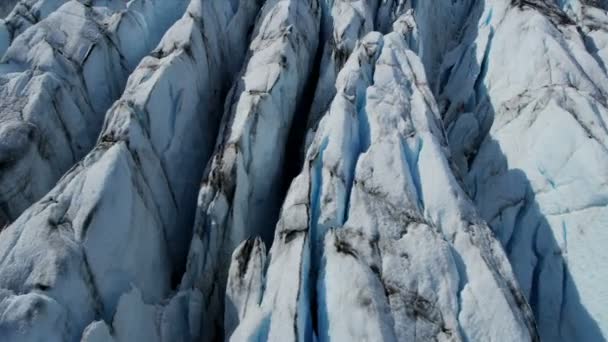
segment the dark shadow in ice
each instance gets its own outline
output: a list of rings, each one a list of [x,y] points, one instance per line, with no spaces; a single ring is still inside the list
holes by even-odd
[[[480,131],[472,147],[453,146],[459,142],[450,141],[456,159],[459,152],[464,154],[464,161],[459,164],[470,170],[474,168],[486,177],[463,176],[467,181],[467,190],[479,209],[489,199],[481,194],[479,188],[495,189],[499,186],[507,190],[510,204],[500,208],[496,214],[481,213],[503,246],[511,262],[515,275],[533,310],[542,341],[605,341],[598,324],[581,302],[579,292],[568,267],[568,256],[567,235],[570,227],[565,226],[552,228],[535,197],[535,193],[529,178],[522,169],[510,169],[500,144],[488,134],[494,120],[496,111],[484,83],[493,32],[488,35],[490,41],[486,47],[475,47],[480,27],[489,23],[490,19],[482,20],[484,13],[483,2],[474,3],[468,22],[468,30],[461,42],[464,48],[461,60],[448,67],[440,74],[437,95],[448,135],[451,127],[464,113],[474,113]],[[459,77],[457,68],[467,66],[471,72],[477,75],[470,98],[464,103],[451,103],[449,97],[442,93],[453,77]],[[511,6],[526,7],[539,11],[557,25],[569,25],[564,13],[556,7],[535,1],[514,1]],[[481,64],[476,60],[477,48],[484,48],[485,52]],[[560,244],[555,235],[559,229],[562,235]],[[482,152],[491,158],[478,158]],[[501,200],[495,196],[491,200]]]

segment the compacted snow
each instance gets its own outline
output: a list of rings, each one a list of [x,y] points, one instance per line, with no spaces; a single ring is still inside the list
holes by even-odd
[[[64,0],[20,0],[0,23],[0,227],[0,341],[132,342],[207,341],[605,341],[608,337],[608,249],[608,55],[608,2],[601,0]]]

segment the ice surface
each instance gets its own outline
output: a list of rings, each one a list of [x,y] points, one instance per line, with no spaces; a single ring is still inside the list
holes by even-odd
[[[608,335],[606,252],[608,215],[608,3],[604,0],[188,0],[21,0],[0,25],[0,224],[10,223],[0,230],[0,341],[130,342],[135,341],[320,341],[604,341]]]
[[[62,178],[55,188],[0,233],[0,287],[21,294],[42,294],[57,303],[58,313],[47,311],[38,317],[43,325],[56,316],[68,322],[68,328],[57,331],[68,341],[78,341],[85,327],[94,320],[115,321],[113,330],[125,332],[125,336],[116,335],[117,340],[133,341],[130,334],[136,334],[121,317],[130,317],[134,309],[141,320],[140,326],[150,323],[143,314],[151,310],[142,304],[137,308],[131,308],[131,300],[137,300],[148,305],[156,305],[168,297],[172,286],[171,282],[184,266],[194,214],[194,202],[203,167],[213,147],[221,110],[220,99],[237,71],[224,56],[238,57],[245,54],[241,44],[251,25],[258,8],[252,3],[233,9],[229,3],[218,1],[192,1],[187,13],[170,29],[154,52],[144,59],[129,79],[125,92],[107,114],[102,134],[95,148]],[[184,299],[177,295],[174,305],[187,306],[197,298],[193,295]],[[19,325],[6,325],[6,333],[18,333]],[[170,305],[172,315],[178,318],[182,311]],[[37,308],[25,302],[19,304],[31,311]],[[215,21],[216,25],[200,26],[203,21]],[[198,323],[194,322],[193,334],[197,334]],[[175,325],[167,324],[168,332]],[[45,328],[33,326],[32,331]],[[123,297],[128,291],[134,295]]]
[[[260,238],[248,239],[238,246],[232,255],[231,264],[228,274],[228,281],[226,290],[224,331],[226,336],[230,336],[243,318],[252,310],[256,310],[264,291],[264,270],[266,262],[266,249],[264,244]]]
[[[535,312],[542,339],[552,341],[603,340],[608,333],[608,316],[605,272],[598,272],[608,260],[604,247],[608,238],[604,228],[608,220],[606,176],[608,172],[607,126],[608,110],[606,99],[608,80],[606,73],[606,11],[582,1],[571,1],[563,4],[564,13],[558,7],[539,1],[521,1],[517,7],[501,1],[485,1],[474,6],[461,42],[443,66],[446,81],[440,95],[454,159],[482,216],[490,225],[506,249],[518,280]],[[512,48],[515,40],[519,48]]]
[[[383,33],[391,32],[394,21],[399,20],[412,31],[407,37],[410,47],[421,57],[430,81],[431,90],[435,86],[434,82],[443,56],[462,26],[471,5],[471,0],[463,0],[444,2],[439,6],[427,1],[395,0],[369,1],[325,1],[321,4],[326,4],[321,37],[324,43],[319,70],[319,77],[311,104],[304,147],[308,147],[312,141],[320,119],[325,114],[336,92],[335,85],[336,77],[354,48],[355,42],[374,29]]]
[[[185,10],[186,0],[175,1],[168,6],[166,2],[137,0],[130,2],[123,10],[107,1],[99,1],[109,6],[92,6],[73,1],[66,3],[46,18],[17,36],[6,53],[0,68],[0,95],[3,99],[0,109],[0,124],[2,173],[0,177],[0,223],[5,224],[14,220],[20,213],[50,190],[60,177],[92,148],[102,125],[104,113],[121,94],[128,76],[142,58],[156,45],[163,33]],[[42,1],[31,6],[40,5],[39,12],[52,4]],[[21,13],[19,7],[13,13]],[[26,6],[24,1],[19,6]]]
[[[142,299],[141,293],[135,287],[121,297],[110,327],[103,321],[94,321],[84,330],[81,342],[115,342],[148,341],[154,342],[169,341],[195,341],[199,338],[197,328],[200,318],[196,311],[191,311],[191,304],[195,298],[201,298],[194,293],[185,292],[173,297],[170,301],[156,305],[146,304]]]
[[[244,240],[253,235],[259,235],[268,241],[272,236],[274,223],[280,204],[282,166],[290,127],[312,67],[319,31],[320,10],[316,1],[302,0],[269,0],[263,6],[252,34],[248,57],[240,75],[227,97],[224,116],[216,149],[206,170],[198,199],[197,214],[188,262],[188,268],[183,278],[181,289],[196,288],[208,295],[203,316],[209,331],[208,339],[222,333],[215,330],[223,325],[223,300],[232,251]]]
[[[357,41],[369,32],[373,31],[375,27],[374,23],[379,1],[375,0],[366,0],[348,1],[344,0],[330,1],[324,0],[323,17],[321,31],[322,54],[319,69],[319,78],[317,82],[308,120],[308,126],[310,130],[307,134],[305,147],[309,146],[319,121],[327,109],[336,92],[335,85],[337,75],[352,52]]]
[[[6,40],[7,44],[0,44],[0,56],[4,55],[11,41],[30,27],[36,24],[47,17],[69,0],[26,0],[14,1],[10,0],[3,3],[11,3],[11,8],[10,12],[2,22],[3,26],[0,29],[0,33],[7,36]],[[113,11],[126,8],[126,1],[122,0],[77,0],[88,6],[96,7],[99,10],[111,10]]]
[[[316,339],[320,341],[367,340],[405,341],[414,340],[490,340],[513,341],[536,340],[536,333],[531,311],[519,291],[505,255],[491,235],[488,227],[479,220],[471,203],[452,174],[447,158],[447,147],[436,106],[426,81],[423,65],[407,45],[404,36],[412,33],[406,26],[396,24],[397,31],[384,37],[377,33],[367,35],[346,63],[336,82],[337,95],[321,122],[313,143],[308,151],[304,169],[292,185],[284,205],[271,250],[264,295],[257,310],[250,308],[232,337],[233,341],[254,340],[258,337],[272,341]]]
[[[18,0],[5,0],[0,6],[0,17],[4,17],[11,12],[14,7],[17,2],[18,4]]]

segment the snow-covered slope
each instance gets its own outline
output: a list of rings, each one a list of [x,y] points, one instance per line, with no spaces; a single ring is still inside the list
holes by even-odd
[[[227,340],[231,341],[602,341],[608,339],[607,245],[608,205],[608,2],[601,0],[446,0],[21,0],[0,25],[0,224],[8,223],[0,232],[0,341],[166,342]]]

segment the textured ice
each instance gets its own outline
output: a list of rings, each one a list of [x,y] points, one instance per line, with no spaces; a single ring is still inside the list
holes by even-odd
[[[431,89],[441,63],[441,59],[452,42],[463,23],[472,1],[468,0],[447,1],[438,6],[429,1],[383,0],[350,1],[342,0],[332,1],[322,0],[320,4],[325,5],[321,37],[323,45],[319,75],[310,109],[308,120],[308,130],[305,140],[305,148],[310,145],[320,119],[327,110],[336,92],[335,85],[336,77],[354,48],[356,42],[367,33],[374,30],[384,33],[390,32],[395,21],[400,20],[401,24],[415,30],[407,38],[411,47],[422,59],[431,82]],[[441,22],[436,21],[441,17]]]
[[[11,12],[18,0],[4,0],[0,6],[0,18],[3,18]]]
[[[257,310],[250,309],[232,337],[232,341],[255,340],[256,336],[273,341],[317,339],[321,341],[368,340],[404,341],[417,340],[490,340],[513,341],[535,340],[536,334],[532,314],[519,291],[507,260],[486,226],[480,220],[451,172],[446,155],[446,144],[436,106],[427,84],[422,64],[403,39],[410,32],[409,27],[396,24],[397,31],[384,37],[374,32],[366,36],[347,62],[336,83],[337,94],[321,123],[307,155],[304,169],[294,182],[287,196],[271,250],[264,295]]]
[[[187,269],[181,285],[182,289],[196,288],[207,295],[203,316],[208,338],[222,335],[215,328],[222,326],[223,299],[231,253],[238,244],[252,235],[260,235],[267,240],[272,237],[272,229],[280,204],[282,167],[289,130],[300,99],[312,68],[319,30],[320,9],[316,0],[269,0],[263,6],[252,34],[248,57],[241,72],[240,78],[231,89],[227,97],[224,116],[216,149],[206,170],[198,199],[197,213]]]
[[[0,341],[132,342],[245,341],[604,341],[608,335],[606,226],[608,222],[608,3],[604,0],[129,0],[21,0],[0,22],[0,228]]]
[[[19,1],[4,1],[3,3],[10,4],[11,10],[3,21],[0,18],[0,56],[4,55],[8,47],[13,40],[27,29],[36,24],[47,17],[69,0],[21,0]],[[126,1],[122,0],[77,0],[88,6],[96,7],[101,10],[105,9],[114,10],[124,9],[126,6]]]
[[[137,0],[129,2],[125,9],[114,11],[118,6],[92,6],[73,1],[66,3],[43,20],[16,37],[6,53],[0,66],[0,94],[3,100],[0,106],[0,160],[3,168],[0,177],[0,223],[4,224],[13,220],[24,210],[50,190],[60,177],[92,148],[103,122],[104,113],[121,94],[129,74],[139,62],[159,41],[163,33],[185,10],[186,0],[173,1],[169,6],[165,1],[151,1]]]
[[[321,43],[323,43],[319,77],[311,105],[308,124],[311,130],[307,134],[305,147],[309,145],[319,120],[327,109],[336,92],[335,85],[337,75],[352,52],[357,41],[367,33],[374,30],[375,15],[378,9],[378,0],[360,0],[354,1],[342,0],[332,1],[322,0],[320,4],[324,5],[321,32]]]
[[[266,249],[264,244],[260,238],[247,239],[236,248],[232,256],[230,268],[228,274],[228,281],[226,289],[225,310],[224,332],[226,336],[231,336],[233,332],[241,320],[252,311],[257,310],[264,291],[264,276],[263,272],[266,262]]]
[[[133,314],[122,309],[139,310],[137,316],[151,310],[146,307],[131,308],[130,301],[137,300],[154,305],[165,299],[171,290],[171,281],[183,266],[188,246],[195,200],[201,173],[199,166],[205,162],[212,150],[221,110],[221,98],[236,71],[226,57],[238,58],[245,53],[241,44],[258,10],[254,4],[234,9],[225,1],[192,1],[184,17],[170,29],[154,52],[143,60],[130,77],[125,92],[108,113],[102,134],[95,148],[63,177],[54,189],[2,232],[0,242],[0,287],[22,295],[15,300],[25,309],[13,312],[25,324],[58,321],[55,331],[68,341],[79,340],[84,327],[94,320],[103,319],[109,323],[114,316],[115,331],[125,330],[126,337],[117,336],[118,340],[133,341],[130,334],[138,333],[123,326],[122,314],[128,317]],[[11,321],[0,319],[0,331],[18,334],[21,325],[11,325]],[[42,299],[30,304],[29,298],[35,294]],[[201,26],[202,21],[215,21],[215,25]],[[37,337],[33,336],[23,341],[38,341]],[[146,324],[146,318],[142,316],[140,325]],[[41,309],[56,306],[54,311]],[[128,297],[122,295],[129,291],[133,292]],[[31,312],[45,312],[35,316]]]
[[[455,162],[466,179],[467,186],[482,216],[490,225],[506,249],[518,280],[535,312],[542,339],[551,341],[602,340],[608,333],[608,293],[603,285],[608,279],[605,272],[599,272],[608,259],[605,247],[608,237],[604,229],[608,221],[608,190],[606,179],[608,172],[608,108],[606,102],[608,79],[606,75],[606,12],[583,1],[571,1],[565,5],[566,13],[543,1],[522,1],[513,6],[501,1],[486,1],[473,7],[461,44],[453,50],[443,66],[445,82],[442,86],[440,98],[445,109],[445,121]],[[520,48],[512,48],[514,39]]]
[[[116,309],[116,313],[113,317],[111,327],[104,321],[94,321],[84,330],[81,342],[120,342],[143,341],[155,342],[168,341],[196,341],[199,337],[198,329],[200,318],[197,306],[190,306],[195,298],[201,299],[195,293],[183,292],[176,296],[166,303],[155,305],[146,304],[143,300],[141,294],[135,287],[122,295]]]

